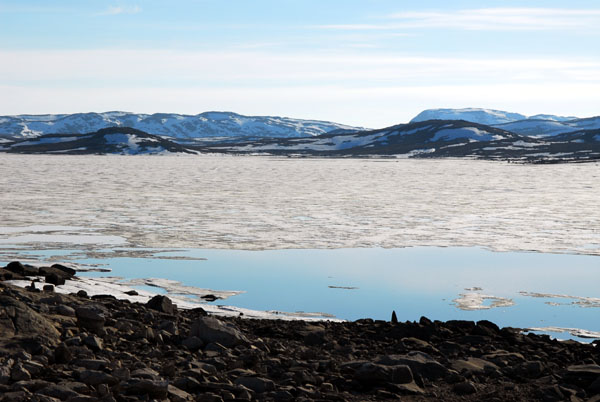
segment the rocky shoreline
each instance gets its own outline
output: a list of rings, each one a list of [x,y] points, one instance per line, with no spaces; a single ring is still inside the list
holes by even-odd
[[[547,335],[523,334],[516,329],[500,328],[488,321],[431,321],[424,317],[418,322],[397,322],[394,314],[389,322],[366,319],[350,322],[310,322],[217,317],[207,315],[203,309],[178,309],[166,296],[157,296],[144,304],[121,300],[109,295],[88,296],[85,292],[67,295],[55,292],[54,288],[75,275],[75,271],[59,264],[38,268],[14,262],[0,270],[0,401],[126,401],[149,400],[195,401],[312,401],[427,400],[460,401],[600,401],[600,350],[596,345],[552,339]],[[44,278],[44,282],[34,282],[25,289],[1,281],[28,278]]]

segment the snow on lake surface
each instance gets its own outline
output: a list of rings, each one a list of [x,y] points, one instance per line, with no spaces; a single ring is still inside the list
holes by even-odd
[[[600,165],[592,163],[537,166],[466,160],[342,159],[206,156],[86,156],[0,155],[0,262],[29,256],[33,260],[73,261],[85,264],[108,264],[114,274],[128,279],[162,278],[180,281],[184,286],[244,291],[221,302],[247,309],[322,312],[349,319],[367,316],[387,319],[393,307],[402,319],[418,319],[421,313],[435,319],[490,319],[506,326],[554,327],[600,331],[595,322],[600,294],[592,285],[600,281],[600,208],[596,207],[600,190]],[[177,248],[175,255],[147,250]],[[536,251],[541,253],[517,253],[513,251]],[[514,253],[493,253],[485,249]]]
[[[84,232],[70,231],[62,234],[92,234],[125,238],[129,246],[253,249],[437,246],[480,246],[502,251],[513,250],[570,253],[600,254],[600,223],[598,196],[600,192],[600,168],[598,164],[523,165],[468,160],[352,159],[310,159],[215,156],[106,156],[0,155],[0,219],[4,227],[24,227],[38,225],[84,227]],[[29,234],[25,233],[0,234],[0,238]]]

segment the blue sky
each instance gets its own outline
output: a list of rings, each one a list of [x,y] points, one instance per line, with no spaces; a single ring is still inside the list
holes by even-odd
[[[0,1],[0,115],[30,113],[64,113],[116,110],[151,113],[156,112],[198,113],[209,110],[229,110],[244,114],[273,115],[330,120],[369,127],[380,127],[405,122],[424,109],[439,107],[488,107],[530,114],[545,113],[584,116],[600,115],[600,4],[596,1],[493,1],[291,0],[85,1]]]

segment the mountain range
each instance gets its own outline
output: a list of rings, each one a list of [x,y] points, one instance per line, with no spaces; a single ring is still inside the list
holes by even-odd
[[[307,137],[319,135],[335,130],[363,130],[363,127],[354,127],[325,121],[296,119],[283,117],[261,116],[246,116],[230,112],[207,112],[195,115],[186,115],[170,113],[140,114],[115,111],[112,112],[47,115],[30,115],[0,116],[0,135],[16,138],[30,138],[46,134],[85,134],[109,127],[129,127],[157,135],[166,136],[180,140],[213,137]]]
[[[519,114],[485,109],[436,109],[422,112],[409,123],[376,130],[361,129],[334,123],[280,118],[265,118],[247,117],[229,113],[220,114],[226,123],[221,127],[213,115],[211,133],[219,133],[220,137],[212,136],[203,137],[198,132],[175,136],[158,135],[129,127],[111,127],[84,134],[74,133],[49,134],[26,137],[14,133],[9,137],[0,140],[0,151],[15,153],[46,153],[57,154],[115,153],[119,154],[216,153],[351,157],[367,157],[372,156],[406,158],[463,157],[540,163],[600,160],[600,117],[583,119],[548,115],[527,117]],[[226,127],[236,121],[238,131],[227,132]],[[289,122],[296,121],[295,135],[289,131]],[[250,135],[239,135],[240,132],[249,133],[248,128],[257,129]],[[332,129],[317,136],[318,130]],[[238,122],[254,122],[246,127]],[[169,123],[162,132],[175,126]],[[181,130],[192,126],[178,125]],[[277,136],[282,130],[287,136]],[[257,119],[270,119],[256,123]],[[29,115],[30,121],[37,121]],[[277,124],[283,124],[286,130]],[[270,121],[271,125],[262,123]]]

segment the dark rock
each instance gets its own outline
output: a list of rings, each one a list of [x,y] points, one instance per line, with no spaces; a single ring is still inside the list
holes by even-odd
[[[83,344],[85,345],[94,351],[99,351],[103,349],[103,343],[101,339],[94,335],[86,336],[83,340]]]
[[[45,282],[56,286],[64,285],[65,283],[65,278],[60,276],[55,273],[50,273],[46,275],[45,276]]]
[[[87,369],[94,370],[102,370],[108,367],[109,366],[109,362],[105,360],[97,359],[78,359],[70,363],[74,366],[79,367],[83,367]]]
[[[142,368],[132,371],[131,374],[130,374],[132,378],[140,378],[154,380],[163,380],[160,377],[159,373],[154,370],[150,368],[144,367],[146,368]]]
[[[27,264],[23,264],[17,261],[13,261],[8,264],[5,269],[16,274],[23,276],[35,276],[39,275],[39,269],[36,267]]]
[[[64,305],[58,305],[56,308],[57,313],[60,315],[74,317],[76,316],[75,308],[74,310],[72,307]]]
[[[395,310],[393,310],[392,313],[391,318],[391,322],[394,323],[398,323],[397,315],[396,314]]]
[[[130,296],[136,296],[140,294],[138,292],[134,290],[130,290],[130,291],[123,292],[126,294]]]
[[[124,393],[128,395],[146,395],[152,398],[166,398],[168,394],[168,381],[155,380],[143,379],[132,379],[120,385]]]
[[[454,384],[452,388],[455,393],[459,395],[468,395],[473,394],[477,392],[477,390],[475,386],[472,382],[466,381]]]
[[[65,343],[62,343],[55,349],[54,354],[54,359],[57,363],[61,364],[70,362],[73,358],[73,354],[69,348]]]
[[[27,381],[31,379],[31,374],[20,364],[18,364],[12,367],[10,379],[13,381]]]
[[[37,337],[43,342],[55,343],[61,335],[54,326],[52,322],[39,313],[35,311],[23,302],[6,295],[0,294],[0,335],[4,336],[9,335],[19,334],[19,336],[30,336]]]
[[[85,370],[79,373],[79,380],[85,384],[95,386],[101,384],[116,385],[119,381],[115,377],[107,373],[101,371],[95,370]]]
[[[43,291],[49,293],[55,292],[54,291],[54,285],[50,284],[48,285],[44,285],[43,287]]]
[[[65,266],[61,264],[53,264],[51,267],[51,268],[56,269],[63,272],[70,277],[75,276],[77,271],[76,270]]]
[[[239,377],[233,382],[237,385],[241,385],[254,391],[258,393],[262,393],[273,390],[276,387],[273,381],[265,378],[257,377]]]
[[[539,388],[537,394],[538,398],[543,401],[546,402],[565,401],[565,396],[558,385],[549,385],[545,386]]]
[[[227,347],[232,347],[241,344],[248,343],[247,339],[236,326],[230,323],[225,323],[213,317],[201,317],[193,323],[191,327],[190,336],[196,336],[206,343],[210,343],[214,342],[219,343]]]
[[[411,352],[406,355],[390,355],[384,356],[376,362],[380,364],[393,366],[400,365],[407,365],[414,374],[419,374],[425,378],[433,380],[445,377],[449,372],[449,370],[426,353],[420,352]]]
[[[80,327],[85,328],[97,333],[103,329],[106,318],[105,314],[104,309],[94,305],[87,306],[81,307],[76,308],[77,323]]]
[[[196,336],[192,336],[187,338],[182,341],[182,345],[186,347],[188,349],[192,351],[195,351],[201,348],[204,344],[202,340]]]
[[[354,378],[361,383],[369,384],[386,383],[388,382],[398,384],[405,384],[413,381],[412,373],[409,367],[405,365],[401,365],[389,366],[367,362],[362,364],[354,373]]]
[[[168,397],[170,401],[179,402],[191,401],[195,399],[188,393],[172,385],[168,385],[167,389],[168,395]]]
[[[460,373],[466,372],[470,374],[482,374],[486,372],[486,370],[495,370],[499,368],[496,365],[488,361],[478,358],[470,357],[464,360],[460,359],[453,362],[451,367],[455,370]]]
[[[160,295],[156,295],[145,304],[150,308],[167,314],[174,314],[174,307],[171,300],[168,297]]]
[[[55,384],[51,384],[37,391],[38,394],[49,396],[56,398],[60,400],[65,400],[76,397],[80,396],[80,394],[71,389],[64,386],[59,385]]]
[[[531,378],[533,379],[541,377],[544,373],[545,367],[543,363],[539,361],[527,361],[522,363],[515,368],[514,373],[519,377]]]

